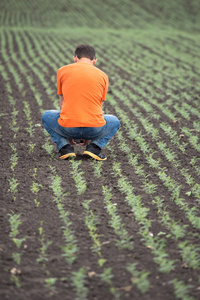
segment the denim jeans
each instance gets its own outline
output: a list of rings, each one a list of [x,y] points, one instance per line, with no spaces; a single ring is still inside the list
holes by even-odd
[[[110,115],[104,115],[104,119],[106,120],[106,124],[101,127],[63,127],[59,125],[58,120],[60,116],[60,112],[56,110],[50,110],[45,112],[42,116],[42,122],[45,128],[50,135],[52,139],[57,145],[58,151],[64,146],[70,143],[68,139],[82,139],[89,140],[98,146],[102,149],[109,141],[113,137],[120,127],[120,122],[116,116]]]

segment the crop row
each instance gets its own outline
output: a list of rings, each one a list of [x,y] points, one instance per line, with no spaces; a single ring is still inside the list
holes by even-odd
[[[159,266],[161,272],[168,266],[169,273],[174,266],[173,260],[168,260],[168,255],[165,251],[165,238],[159,238],[152,236],[150,231],[151,221],[147,216],[148,209],[143,206],[140,198],[133,194],[133,182],[129,183],[130,180],[123,175],[119,165],[115,163],[113,166],[113,171],[117,177],[117,183],[119,188],[127,197],[126,201],[132,207],[138,223],[141,223],[140,235],[144,238],[143,242],[151,249],[155,261]],[[122,121],[125,132],[125,136],[127,135],[130,140],[135,139],[140,149],[140,153],[147,154],[147,161],[150,165],[154,165],[154,168],[158,170],[159,177],[171,194],[173,201],[181,207],[186,214],[193,226],[198,228],[198,218],[195,213],[195,210],[189,212],[187,202],[179,198],[180,191],[179,184],[168,176],[164,169],[161,167],[162,161],[155,159],[147,142],[137,130],[137,126],[130,126],[130,119],[125,116],[126,112],[119,107],[116,111]],[[122,236],[125,229],[120,217],[117,217],[117,210],[114,210],[110,202],[112,191],[104,188],[107,214],[111,215],[111,224],[115,233],[120,239],[116,242],[116,246],[129,245],[129,239],[123,241]],[[183,237],[185,228],[178,225],[165,210],[162,204],[162,200],[157,197],[154,203],[159,209],[163,219],[163,224],[172,232],[176,228],[175,240]],[[180,242],[179,249],[184,261],[187,261],[189,266],[195,269],[195,265],[198,266],[199,260],[196,248],[191,247],[188,243],[184,244]],[[81,170],[78,170],[82,163],[73,161],[70,164],[71,171],[74,178],[78,194],[82,194],[86,189],[86,181]],[[94,212],[90,209],[90,202],[86,201],[84,207],[86,216],[85,219],[86,224],[92,224],[92,228],[87,225],[89,234],[94,241],[94,245],[98,245],[98,235],[95,237],[96,228]],[[135,167],[142,182],[144,189],[147,194],[153,194],[156,190],[156,186],[153,182],[149,181],[145,172],[141,165],[137,166],[137,161],[132,155],[132,164],[135,160]],[[27,85],[26,89],[33,92],[37,76],[41,67],[45,69],[45,65],[49,62],[48,56],[44,61],[43,58],[34,64],[33,69],[34,76],[27,76]],[[142,272],[138,270],[134,263],[128,267],[131,275],[139,279],[134,282],[141,289],[140,281],[146,282],[146,288],[143,287],[144,291],[148,289],[148,272]],[[40,82],[45,91],[41,93],[41,99],[45,94],[46,98],[51,101],[57,106],[50,96],[53,91],[53,87],[49,92],[46,82],[46,73],[41,73]],[[24,112],[27,122],[27,132],[30,136],[34,130],[31,123],[30,108],[28,101],[24,101]],[[112,279],[111,269],[105,269],[103,273],[103,280],[107,281],[113,294],[117,295],[111,279]],[[10,70],[8,65],[8,74],[5,69],[5,79],[12,73],[16,84],[21,92],[20,83],[11,66]],[[63,58],[63,54],[51,59],[56,67]],[[16,64],[20,71],[22,70],[22,64],[20,59],[24,59],[27,63],[25,56],[19,57]],[[16,158],[12,158],[12,172],[18,164]],[[113,108],[117,107],[117,102],[109,97],[109,100]],[[152,127],[146,119],[146,124],[143,120],[143,125],[150,128],[149,134],[151,134]],[[176,292],[176,286],[181,285],[181,282],[172,278]],[[37,99],[35,98],[38,108],[38,115],[44,104],[39,105]],[[140,122],[142,122],[140,115],[135,109],[134,113]],[[37,185],[33,183],[32,189],[37,195]],[[45,54],[46,50],[38,46],[38,51]],[[59,189],[61,179],[57,180],[55,187]],[[84,270],[80,268],[80,276],[82,276],[84,283]],[[52,75],[51,84],[55,86],[55,76]],[[119,134],[117,137],[122,145],[122,139]],[[60,178],[55,173],[52,179]],[[101,173],[100,169],[96,169],[96,174]],[[7,83],[7,91],[12,90]],[[14,55],[11,59],[16,62],[16,58]],[[71,227],[69,220],[67,219],[66,223]],[[36,197],[36,203],[41,202]],[[157,139],[156,132],[153,138]],[[42,242],[42,228],[41,231],[41,244]],[[56,205],[60,204],[55,199]],[[30,58],[34,58],[34,52]],[[131,107],[129,101],[127,107]],[[127,150],[127,156],[131,152]],[[58,196],[56,199],[62,200]],[[103,260],[100,260],[100,264],[102,264]],[[46,144],[43,148],[47,149]],[[125,145],[129,143],[128,139]],[[27,39],[26,45],[29,44]],[[103,258],[100,255],[100,259],[105,259]],[[52,149],[48,153],[52,153]],[[188,179],[190,175],[188,172]],[[62,205],[60,206],[62,212]]]
[[[169,152],[168,156],[171,161],[174,157],[173,153],[171,153]],[[164,145],[162,143],[159,145]],[[171,156],[173,158],[170,158],[170,154]],[[150,129],[151,131],[151,127],[149,127]],[[164,149],[163,147],[162,149]],[[167,155],[167,152],[166,153]],[[190,175],[189,174],[189,176],[190,176]]]
[[[46,27],[52,26],[50,27],[66,26],[70,27],[81,26],[86,26],[96,28],[100,26],[104,28],[109,27],[117,29],[130,28],[144,28],[148,25],[160,27],[162,21],[167,26],[172,26],[176,28],[180,28],[190,29],[191,27],[197,30],[198,28],[198,23],[196,24],[188,13],[188,7],[182,4],[181,0],[176,2],[175,4],[171,1],[164,3],[152,3],[148,1],[143,1],[143,3],[128,0],[119,2],[117,6],[114,0],[113,0],[108,3],[104,1],[101,3],[92,3],[88,0],[83,3],[79,0],[76,2],[76,6],[73,2],[67,3],[61,0],[56,4],[52,1],[40,3],[39,1],[31,2],[27,2],[23,0],[19,0],[16,4],[13,0],[9,4],[5,1],[2,1],[1,8],[1,25],[6,26],[21,27],[25,26]],[[190,7],[198,7],[198,1],[193,0]],[[179,13],[179,17],[177,20],[177,8]],[[33,10],[35,12],[34,17],[32,14]],[[183,22],[186,18],[188,22]],[[120,6],[122,10],[118,10]],[[73,22],[75,18],[77,22]]]

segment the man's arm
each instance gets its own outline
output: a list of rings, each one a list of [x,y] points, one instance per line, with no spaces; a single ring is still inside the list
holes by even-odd
[[[62,107],[64,99],[63,95],[59,95],[60,103],[60,110],[62,110]]]

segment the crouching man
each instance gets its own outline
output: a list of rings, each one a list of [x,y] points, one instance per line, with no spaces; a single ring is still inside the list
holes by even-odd
[[[94,66],[97,61],[94,48],[88,45],[79,45],[75,50],[74,63],[61,67],[57,73],[57,82],[58,94],[60,98],[60,111],[52,110],[46,111],[42,116],[42,122],[45,128],[50,135],[52,139],[57,145],[58,150],[60,154],[60,159],[67,159],[76,156],[73,145],[76,144],[75,140],[80,138],[82,146],[87,146],[83,154],[98,160],[107,160],[106,156],[101,151],[102,149],[116,133],[120,126],[120,122],[116,116],[103,114],[102,107],[102,102],[106,100],[106,96],[109,84],[107,75],[102,71]]]

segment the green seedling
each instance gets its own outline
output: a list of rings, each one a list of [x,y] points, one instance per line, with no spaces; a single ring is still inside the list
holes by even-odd
[[[86,282],[86,271],[85,267],[81,267],[77,272],[72,272],[71,282],[76,294],[76,296],[75,300],[87,300],[88,288],[85,286]]]
[[[119,293],[118,293],[113,285],[112,281],[113,277],[112,270],[111,268],[105,268],[102,274],[99,274],[100,279],[107,284],[108,284],[110,293],[113,295],[116,300],[120,299]]]
[[[133,285],[134,283],[137,287],[142,293],[142,294],[146,293],[149,289],[150,287],[150,283],[148,279],[146,278],[149,276],[150,272],[147,272],[143,270],[142,271],[138,271],[136,268],[137,264],[135,263],[131,263],[133,264],[128,264],[126,268],[131,274],[133,276],[131,280]]]
[[[75,182],[75,183],[77,190],[78,195],[80,195],[85,192],[87,186],[86,185],[85,179],[83,178],[84,172],[79,170],[78,168],[81,163],[81,161],[77,161],[71,160],[70,162],[72,167],[72,171],[70,172],[72,175]]]
[[[45,284],[46,286],[50,291],[52,293],[55,291],[56,287],[55,286],[57,279],[58,278],[54,278],[50,277],[51,278],[46,278],[45,280]]]
[[[39,239],[41,246],[38,250],[39,252],[39,258],[36,259],[37,262],[41,262],[44,263],[48,261],[47,251],[48,247],[52,244],[52,241],[48,240],[46,240],[46,239],[43,227],[43,222],[45,221],[40,221],[40,227],[38,229],[40,237]]]
[[[12,255],[13,261],[19,265],[21,261],[21,259],[22,253],[12,253]]]
[[[173,284],[175,291],[175,295],[178,299],[187,300],[194,300],[196,299],[191,296],[189,296],[189,289],[193,288],[192,287],[192,285],[186,285],[185,282],[179,280],[175,278],[176,279],[171,280],[169,283],[169,284]]]
[[[13,197],[14,202],[16,200],[16,196],[15,195],[18,191],[17,187],[19,184],[18,180],[14,177],[16,176],[14,174],[13,177],[10,179],[8,179],[10,188],[9,189],[9,190],[11,193]]]

